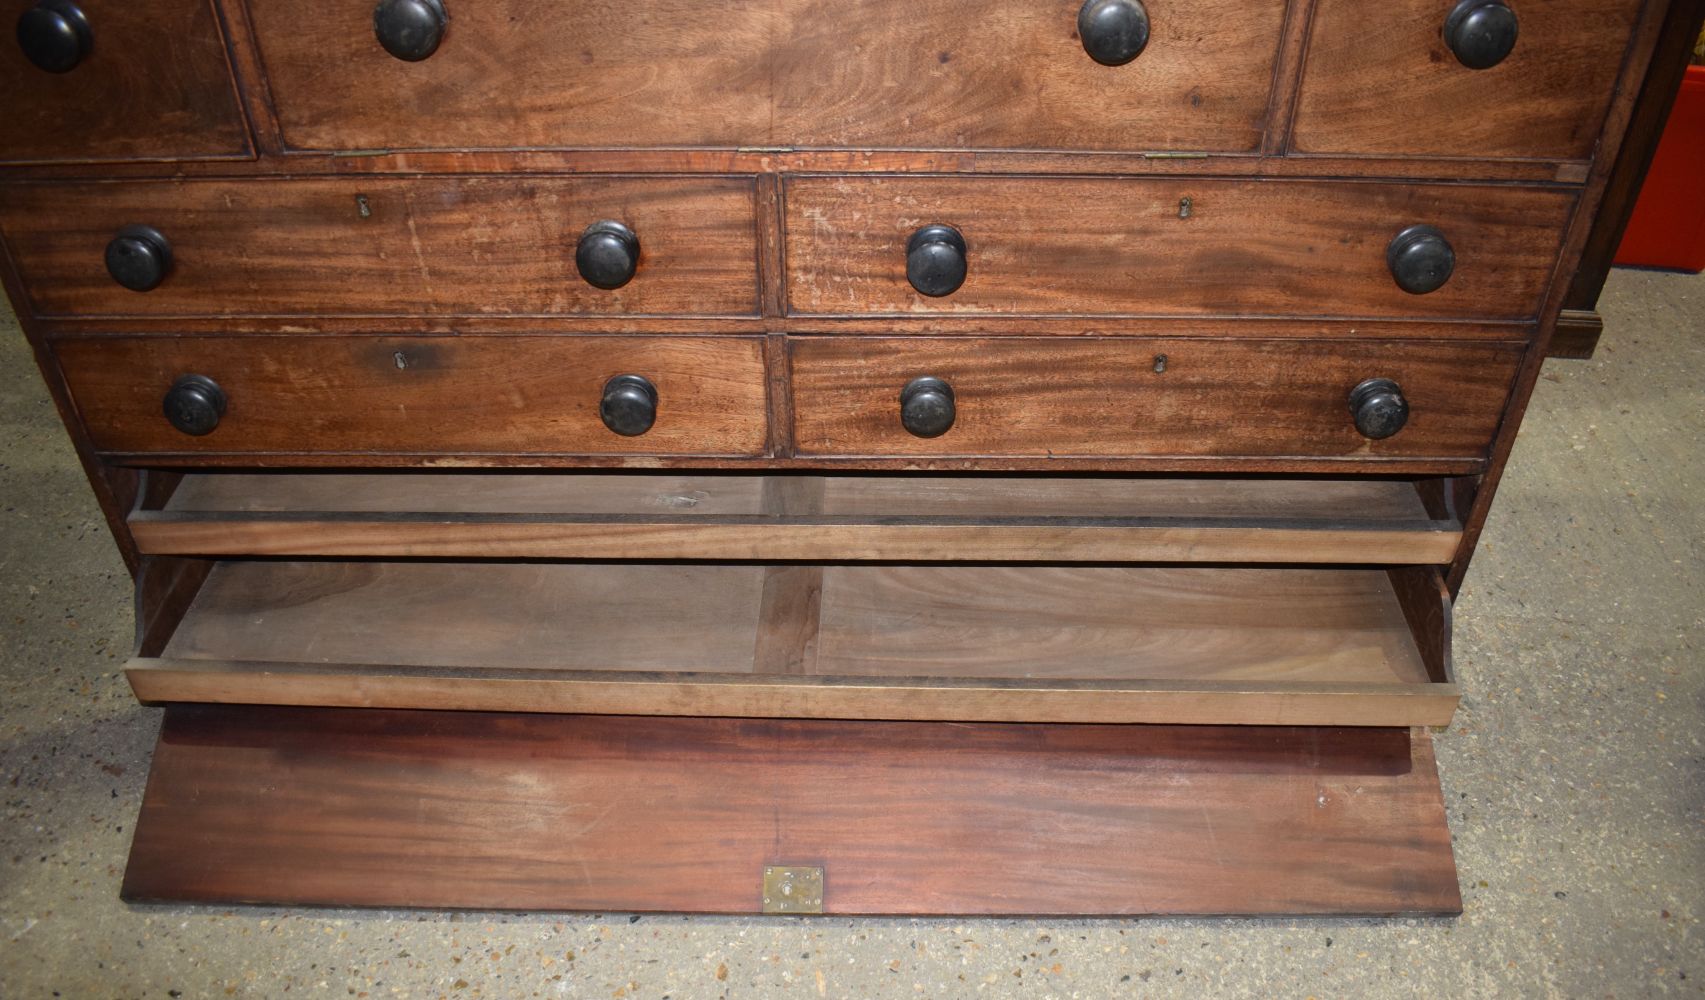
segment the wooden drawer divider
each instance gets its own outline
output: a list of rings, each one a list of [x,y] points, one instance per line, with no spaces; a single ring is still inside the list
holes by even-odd
[[[754,475],[227,473],[189,473],[167,501],[132,513],[128,523],[142,553],[154,555],[430,558],[529,558],[843,561],[1200,562],[1439,564],[1448,563],[1460,541],[1460,522],[1428,513],[1415,481],[1394,479],[1072,478],[848,475],[844,476]]]

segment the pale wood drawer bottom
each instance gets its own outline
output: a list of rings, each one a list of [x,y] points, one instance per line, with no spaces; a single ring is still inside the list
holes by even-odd
[[[663,715],[990,721],[1406,726],[1446,724],[1459,697],[1450,674],[1448,604],[1435,568],[1235,568],[1196,566],[1064,566],[226,561],[216,565],[169,640],[129,663],[129,679],[143,701]]]

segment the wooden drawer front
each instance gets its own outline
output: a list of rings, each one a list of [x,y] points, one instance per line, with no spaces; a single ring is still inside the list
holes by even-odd
[[[834,5],[832,17],[814,0],[789,0],[789,31],[776,54],[777,124],[773,142],[786,145],[973,148],[1004,147],[1111,150],[1186,149],[1251,152],[1261,144],[1285,4],[1280,0],[1144,0],[1153,27],[1149,44],[1133,62],[1117,67],[1102,66],[1087,55],[1075,29],[1081,0],[870,0]]]
[[[1515,48],[1498,65],[1478,70],[1463,66],[1448,46],[1441,30],[1455,0],[1388,0],[1372,8],[1362,0],[1321,0],[1315,8],[1292,146],[1300,152],[1583,159],[1592,155],[1641,4],[1640,0],[1549,0],[1511,3],[1520,24]]]
[[[1282,0],[1149,0],[1152,37],[1143,53],[1126,66],[1106,67],[1090,59],[1076,35],[1079,0],[874,0],[826,7],[815,0],[594,4],[554,0],[447,0],[448,24],[436,52],[416,63],[393,58],[376,42],[371,0],[330,0],[310,8],[283,0],[249,2],[286,143],[300,149],[804,145],[1252,150],[1261,140],[1285,5]]]
[[[427,59],[411,63],[390,56],[375,38],[373,0],[326,0],[308,7],[293,0],[248,0],[286,144],[303,149],[462,147],[525,147],[761,144],[769,126],[769,70],[763,50],[776,23],[769,0],[731,0],[661,3],[585,3],[574,0],[447,0],[448,25],[438,49]]]
[[[1169,316],[1232,315],[1525,319],[1537,314],[1575,195],[1572,191],[1485,186],[1180,179],[816,176],[791,179],[786,192],[787,268],[791,311],[804,315],[943,313]],[[957,228],[968,246],[964,286],[942,298],[924,297],[907,282],[907,241],[915,230],[937,222]],[[1455,270],[1443,288],[1413,295],[1399,288],[1387,267],[1387,247],[1395,235],[1413,224],[1431,224],[1443,232],[1455,251]]]
[[[516,336],[409,338],[363,336],[267,337],[207,337],[62,338],[54,348],[96,450],[115,453],[245,453],[674,454],[751,455],[763,452],[766,438],[765,381],[761,345],[756,338],[649,338]],[[179,432],[163,417],[162,402],[167,390],[185,373],[214,379],[227,399],[226,411],[213,432],[196,438]],[[649,378],[658,394],[656,425],[638,437],[622,437],[606,428],[600,418],[600,398],[610,377],[632,373]]]
[[[745,177],[658,178],[366,177],[329,179],[15,185],[0,189],[0,220],[33,308],[41,316],[401,315],[754,314],[757,308],[756,245],[752,179]],[[174,264],[162,285],[141,294],[117,285],[105,267],[105,249],[120,228],[138,222],[155,228],[169,240]],[[641,247],[636,275],[614,291],[595,288],[580,277],[575,261],[576,246],[587,226],[602,220],[620,221],[636,232]]]
[[[1480,459],[1487,451],[1522,355],[1521,345],[1413,342],[1145,339],[808,338],[795,339],[792,350],[797,446],[801,455],[1307,457]],[[1410,407],[1408,423],[1397,435],[1376,441],[1363,437],[1353,424],[1347,396],[1363,379],[1395,379]],[[916,438],[901,425],[899,403],[902,388],[919,375],[943,378],[952,388],[957,416],[950,430],[937,438]]]
[[[34,3],[20,0],[4,5],[6,37],[0,40],[0,162],[243,157],[250,155],[248,134],[238,102],[217,17],[210,0],[76,0],[88,24],[90,43],[86,54],[67,72],[47,72],[30,61],[11,33],[19,15],[34,7]]]

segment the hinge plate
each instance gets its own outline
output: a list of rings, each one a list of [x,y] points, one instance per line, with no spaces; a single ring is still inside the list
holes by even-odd
[[[766,865],[763,872],[762,887],[762,914],[819,914],[823,912],[824,883],[824,868],[817,866],[798,866]]]

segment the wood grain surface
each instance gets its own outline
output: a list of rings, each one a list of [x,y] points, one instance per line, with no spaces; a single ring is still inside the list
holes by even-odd
[[[148,554],[621,559],[1125,562],[1444,563],[1460,541],[1460,524],[1430,517],[1411,482],[1339,480],[1043,479],[1003,477],[491,475],[255,474],[191,474],[163,509],[137,509],[127,522],[141,552]],[[813,495],[809,506],[762,503],[778,491]]]
[[[1143,56],[1125,67],[1101,67],[1086,55],[1077,37],[1075,0],[877,0],[827,9],[809,0],[671,0],[641,4],[500,0],[454,5],[441,48],[423,63],[402,63],[386,55],[371,35],[371,5],[359,0],[333,0],[308,11],[280,0],[253,0],[249,5],[286,145],[296,149],[826,146],[1250,151],[1260,144],[1285,5],[1281,0],[1151,0],[1152,38]]]
[[[757,251],[751,177],[516,177],[486,176],[25,185],[0,186],[0,221],[34,311],[44,316],[421,315],[694,314],[751,315],[757,313]],[[104,248],[120,227],[142,222],[162,231],[173,247],[173,270],[160,287],[141,295],[115,284],[104,267]],[[580,278],[573,257],[584,228],[599,220],[618,220],[636,231],[642,251],[633,281],[614,291],[595,288]]]
[[[1291,148],[1301,152],[1487,158],[1504,157],[1585,159],[1593,155],[1643,0],[1556,0],[1512,5],[1519,19],[1519,38],[1512,53],[1494,68],[1472,71],[1459,63],[1442,38],[1442,26],[1453,4],[1436,0],[1388,0],[1374,9],[1359,0],[1317,0]]]
[[[251,155],[249,134],[240,109],[218,17],[212,0],[77,0],[88,21],[93,43],[83,61],[68,73],[47,73],[28,61],[11,34],[18,15],[31,5],[20,0],[4,7],[5,41],[0,46],[0,162],[65,161],[245,157]]]
[[[825,869],[824,912],[836,914],[1454,913],[1461,905],[1431,742],[1425,730],[968,725],[677,719],[175,706],[166,715],[122,890],[130,900],[628,911],[758,912],[765,864],[810,864]]]
[[[1523,352],[1518,346],[1451,343],[1129,339],[801,338],[792,343],[797,447],[801,455],[1185,455],[1208,456],[1477,457],[1485,455]],[[1411,405],[1408,425],[1394,436],[1374,442],[1357,433],[1347,401],[1350,388],[1370,377],[1393,378]],[[899,393],[909,380],[924,374],[946,379],[953,388],[958,416],[951,431],[926,440],[907,433],[899,418]],[[1154,370],[1159,356],[1165,356],[1165,371]]]
[[[439,49],[425,61],[410,63],[390,57],[375,40],[371,0],[324,0],[310,8],[289,0],[247,0],[286,146],[295,149],[464,148],[594,146],[767,145],[771,118],[768,41],[782,27],[775,0],[651,0],[645,3],[564,0],[449,0],[449,24]]]
[[[336,338],[146,337],[60,340],[55,347],[78,410],[100,452],[257,453],[304,450],[333,453],[418,454],[521,452],[564,455],[586,453],[757,455],[765,448],[765,384],[761,341],[756,338],[468,337],[407,338],[349,336]],[[163,396],[179,376],[193,372],[212,378],[228,397],[228,408],[216,431],[195,438],[176,431],[162,415]],[[624,437],[607,430],[598,413],[607,379],[626,372],[650,378],[659,393],[657,424],[642,437]]]
[[[1283,0],[1150,0],[1151,39],[1142,54],[1125,66],[1105,67],[1088,58],[1075,30],[1081,0],[865,0],[826,8],[809,0],[782,0],[783,24],[772,52],[775,112],[771,145],[878,147],[1023,148],[1062,150],[1200,150],[1250,153],[1261,146],[1285,6]]]
[[[787,178],[786,216],[789,302],[796,314],[996,314],[1306,316],[1509,319],[1532,318],[1555,265],[1562,227],[1575,200],[1573,191],[1489,186],[1180,179],[809,176]],[[906,242],[915,229],[935,222],[957,227],[968,245],[968,276],[962,288],[942,299],[919,295],[906,280]],[[1402,291],[1389,274],[1385,248],[1398,231],[1418,222],[1439,227],[1456,251],[1455,273],[1441,289],[1421,296]]]

